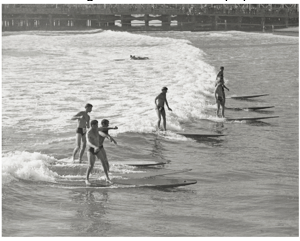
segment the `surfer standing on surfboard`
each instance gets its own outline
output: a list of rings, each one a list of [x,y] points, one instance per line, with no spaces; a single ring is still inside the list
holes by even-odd
[[[115,126],[114,128],[107,127],[109,126],[109,121],[105,119],[101,122],[102,127],[98,128],[98,121],[96,120],[91,121],[91,128],[88,130],[87,135],[87,143],[89,148],[87,153],[88,161],[89,166],[88,166],[86,174],[86,179],[85,181],[86,185],[92,185],[89,181],[89,176],[91,172],[93,169],[96,158],[101,161],[106,177],[106,182],[108,183],[112,183],[110,179],[108,174],[109,170],[109,165],[106,153],[104,148],[103,145],[105,138],[107,138],[112,142],[117,143],[108,133],[109,128],[110,129],[117,129],[119,128]]]
[[[92,105],[88,103],[85,107],[86,110],[85,111],[81,111],[72,117],[71,120],[78,120],[78,122],[76,132],[76,146],[73,152],[73,162],[75,162],[75,156],[77,153],[80,148],[79,160],[79,164],[80,163],[82,162],[82,158],[86,147],[86,136],[85,136],[87,128],[89,128],[90,116],[87,114],[92,111]]]
[[[162,93],[160,93],[155,99],[156,111],[158,118],[158,120],[157,127],[159,131],[160,129],[161,116],[163,117],[163,121],[164,131],[166,131],[166,113],[164,107],[165,102],[169,110],[172,111],[172,110],[169,106],[167,101],[166,94],[168,90],[167,86],[162,88]]]

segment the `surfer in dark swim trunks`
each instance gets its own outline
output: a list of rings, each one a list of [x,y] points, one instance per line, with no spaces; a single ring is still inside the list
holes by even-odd
[[[164,106],[165,102],[169,110],[171,111],[173,110],[169,107],[168,102],[166,96],[166,94],[168,90],[167,86],[162,88],[162,93],[160,93],[155,99],[156,111],[158,118],[158,120],[157,127],[159,131],[160,129],[161,116],[163,119],[164,132],[165,130],[166,132],[166,114]]]
[[[82,161],[82,159],[86,146],[86,131],[89,126],[90,116],[87,114],[92,111],[92,105],[88,103],[85,107],[86,110],[85,111],[81,111],[72,117],[71,120],[78,120],[76,132],[76,146],[73,152],[73,162],[75,162],[75,157],[79,149],[80,149],[79,159],[79,163],[83,162]]]
[[[88,130],[87,135],[87,143],[89,148],[87,153],[89,166],[88,166],[86,174],[86,185],[92,185],[89,181],[89,176],[91,172],[93,169],[96,158],[101,161],[106,177],[106,182],[111,183],[111,181],[108,174],[109,170],[109,165],[106,153],[104,148],[103,145],[105,138],[107,138],[112,142],[117,143],[108,133],[109,128],[110,129],[118,129],[118,127],[110,128],[109,125],[109,121],[105,119],[101,121],[102,127],[98,128],[98,121],[96,120],[91,121],[91,128]]]
[[[88,151],[92,153],[93,155],[97,155],[99,152],[101,148],[102,150],[103,146],[102,144],[101,147],[100,145],[98,151],[95,152],[95,148],[91,147],[89,147]]]
[[[222,83],[219,81],[217,84],[217,85],[214,92],[215,97],[217,105],[217,110],[216,114],[218,118],[219,117],[220,105],[222,108],[222,117],[225,118],[224,112],[225,108],[225,99],[224,90],[222,88]]]

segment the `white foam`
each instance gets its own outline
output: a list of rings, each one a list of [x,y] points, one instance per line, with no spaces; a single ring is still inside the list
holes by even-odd
[[[4,185],[13,182],[11,181],[27,180],[36,182],[41,181],[51,182],[55,182],[59,180],[72,180],[85,179],[85,171],[84,174],[79,174],[82,170],[87,168],[87,163],[83,164],[73,163],[72,158],[55,159],[55,158],[47,155],[36,152],[31,153],[25,151],[21,152],[17,152],[19,151],[7,153],[2,155],[2,182]],[[132,173],[142,173],[142,171],[138,170],[134,167],[128,166],[123,166],[112,164],[110,166],[110,176],[112,177],[119,176],[123,174]],[[98,177],[99,175],[104,173],[103,168],[101,164],[97,163],[95,167],[91,176]]]
[[[36,181],[54,181],[57,176],[57,173],[51,171],[48,167],[49,164],[54,162],[57,160],[54,158],[37,152],[31,153],[24,151],[23,152],[7,153],[2,156],[2,183],[5,184],[9,183],[14,180],[22,179]]]
[[[56,133],[73,133],[77,123],[69,119],[83,108],[86,103],[92,103],[94,107],[91,113],[91,119],[99,119],[108,118],[112,125],[117,125],[120,129],[109,132],[114,135],[128,131],[141,132],[152,132],[155,128],[157,120],[154,103],[155,97],[160,93],[163,86],[167,86],[169,90],[167,97],[170,106],[174,112],[167,111],[167,123],[168,129],[180,131],[182,128],[180,123],[192,121],[201,118],[207,106],[207,98],[212,94],[216,73],[215,69],[203,60],[204,52],[192,46],[189,41],[177,39],[153,37],[123,32],[105,31],[97,34],[48,36],[40,35],[27,35],[25,39],[18,35],[8,36],[3,39],[3,90],[3,116],[3,126],[8,127],[15,123],[23,125],[21,131],[33,133],[47,130]],[[141,61],[129,60],[130,54],[149,57],[149,60]],[[114,61],[114,59],[126,59],[126,61]],[[14,57],[17,52],[19,57]],[[49,140],[50,143],[57,140]]]

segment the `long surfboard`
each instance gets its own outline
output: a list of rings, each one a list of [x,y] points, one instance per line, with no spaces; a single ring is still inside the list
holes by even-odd
[[[275,106],[257,106],[255,107],[235,107],[237,108],[231,107],[225,107],[226,109],[239,110],[258,110],[272,108]]]
[[[266,119],[273,118],[277,118],[280,116],[263,116],[259,117],[240,117],[230,118],[226,118],[226,121],[241,121],[246,120],[244,121],[251,120],[255,120]]]
[[[258,94],[256,95],[242,95],[238,96],[240,95],[235,95],[226,97],[226,99],[243,99],[254,98],[264,96],[270,95],[268,94]]]
[[[274,106],[259,106],[255,107],[245,107],[242,109],[255,110],[266,109],[270,108],[274,108]]]
[[[225,135],[222,134],[206,133],[189,133],[183,132],[179,132],[176,134],[182,135],[186,137],[196,138],[207,137],[220,137]]]
[[[169,162],[163,161],[152,161],[140,160],[136,161],[132,160],[133,161],[129,160],[129,161],[124,160],[126,161],[115,162],[111,162],[112,164],[123,165],[133,166],[140,167],[154,166],[163,165],[167,164]]]
[[[166,188],[183,186],[195,184],[198,182],[196,180],[186,179],[164,179],[160,178],[150,179],[140,178],[142,179],[123,179],[113,180],[114,185],[115,184],[124,185],[128,185],[138,187],[155,187]]]
[[[153,177],[169,175],[181,173],[188,172],[192,170],[193,169],[183,169],[179,170],[163,169],[157,169],[159,170],[148,172],[138,173],[134,173],[122,174],[122,177],[131,178],[131,179],[142,178],[153,178]]]
[[[84,181],[83,180],[79,181],[67,181],[63,182],[55,183],[55,185],[71,188],[81,188],[79,189],[86,188],[116,188],[121,187],[119,188],[131,186],[132,187],[157,187],[164,188],[184,186],[189,185],[196,184],[197,182],[196,180],[186,179],[179,179],[171,178],[173,179],[153,178],[136,178],[132,179],[130,178],[128,179],[112,179],[112,184],[107,183],[103,180],[99,180],[91,181],[91,185],[86,185]]]

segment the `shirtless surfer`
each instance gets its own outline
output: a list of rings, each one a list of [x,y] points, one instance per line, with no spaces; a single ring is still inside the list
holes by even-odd
[[[98,121],[96,120],[91,121],[91,128],[88,130],[87,135],[87,143],[89,148],[87,153],[89,166],[88,166],[86,174],[86,185],[92,185],[89,181],[89,176],[91,172],[93,169],[96,158],[100,160],[102,164],[106,177],[106,182],[108,183],[112,183],[110,179],[108,174],[109,170],[109,164],[107,158],[106,153],[103,146],[104,139],[107,138],[112,142],[117,143],[108,133],[109,128],[110,129],[118,129],[118,127],[110,128],[109,125],[109,121],[105,119],[101,122],[102,127],[98,128]]]
[[[224,92],[224,96],[225,98],[225,93],[224,88],[226,88],[229,92],[229,87],[228,89],[225,85],[224,76],[224,67],[222,66],[221,65],[220,69],[219,73],[218,73],[216,78],[217,82],[216,81],[215,88],[219,82],[222,84],[223,92]]]
[[[78,122],[76,132],[76,146],[73,152],[73,162],[75,162],[75,157],[79,149],[80,149],[79,159],[79,163],[83,162],[82,161],[82,159],[86,146],[86,136],[85,136],[87,128],[89,128],[90,116],[87,114],[92,111],[92,105],[88,103],[85,107],[86,110],[85,111],[81,111],[72,117],[71,120],[78,120]]]
[[[158,118],[158,120],[157,127],[159,131],[160,129],[161,116],[163,117],[163,121],[164,131],[166,131],[166,113],[164,107],[165,102],[169,110],[172,111],[172,110],[169,106],[167,100],[166,95],[168,88],[163,86],[162,91],[155,99],[156,111]]]
[[[217,84],[217,85],[214,92],[215,97],[217,105],[217,110],[216,114],[218,118],[219,117],[220,105],[222,106],[222,117],[225,118],[224,114],[225,104],[225,98],[224,91],[222,86],[222,82],[220,80]]]

